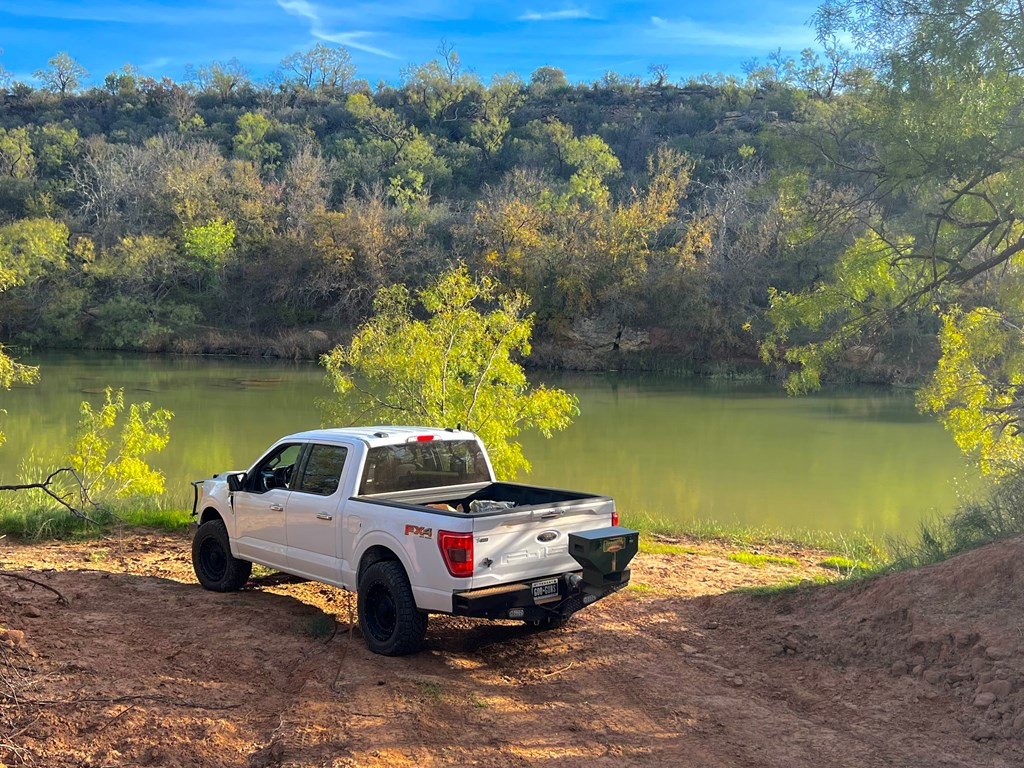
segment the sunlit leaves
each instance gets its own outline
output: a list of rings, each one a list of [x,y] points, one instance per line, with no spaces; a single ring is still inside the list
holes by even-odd
[[[942,354],[931,381],[918,395],[921,407],[937,414],[965,453],[976,459],[985,474],[1002,475],[1024,469],[1024,438],[1022,432],[1021,400],[1024,395],[1024,331],[999,311],[988,307],[979,307],[969,311],[954,308],[943,316],[943,325],[939,336]]]
[[[131,404],[126,408],[123,388],[116,391],[108,387],[105,391],[105,402],[96,410],[87,400],[81,404],[78,431],[68,459],[82,480],[83,492],[95,501],[106,495],[121,498],[159,494],[164,492],[164,475],[148,466],[148,457],[163,450],[169,441],[169,425],[172,413],[164,409],[154,409],[150,403]],[[119,433],[115,431],[120,421],[121,427]]]
[[[380,290],[374,305],[375,315],[360,327],[350,345],[337,347],[322,359],[338,398],[334,405],[334,416],[349,424],[375,423],[461,427],[478,433],[488,448],[497,476],[508,478],[530,467],[516,438],[523,429],[536,429],[546,436],[568,426],[577,409],[576,399],[562,390],[531,386],[517,358],[529,353],[532,324],[525,295],[515,292],[499,294],[497,285],[488,279],[474,280],[464,265],[446,273],[414,297],[402,284]],[[419,320],[418,306],[427,314]]]
[[[201,270],[214,271],[222,266],[230,255],[236,234],[234,223],[220,219],[215,219],[203,224],[187,228],[184,234],[184,249],[193,266]]]
[[[857,240],[843,255],[834,270],[832,278],[813,289],[797,293],[770,291],[770,303],[767,315],[773,329],[762,344],[761,352],[766,362],[778,357],[798,366],[787,378],[787,388],[792,394],[819,388],[824,370],[837,360],[845,347],[861,339],[866,332],[877,330],[871,325],[879,316],[903,299],[910,283],[907,278],[895,265],[903,251],[911,245],[909,239],[889,244],[872,233]],[[803,331],[825,335],[822,340],[791,344],[791,336]]]

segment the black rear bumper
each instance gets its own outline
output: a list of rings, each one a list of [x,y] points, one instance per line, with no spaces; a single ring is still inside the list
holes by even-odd
[[[492,619],[516,619],[528,621],[537,621],[558,616],[566,618],[585,607],[627,586],[630,578],[630,570],[623,571],[621,580],[613,584],[604,584],[598,587],[582,582],[580,571],[558,575],[558,594],[537,600],[533,597],[533,582],[512,583],[493,587],[453,593],[453,615]]]

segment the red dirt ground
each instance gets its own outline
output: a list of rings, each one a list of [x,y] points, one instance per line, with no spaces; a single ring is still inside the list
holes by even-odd
[[[1024,539],[994,545],[928,568],[854,584],[810,588],[768,597],[729,590],[815,573],[820,554],[783,552],[801,561],[801,567],[770,566],[760,569],[728,560],[723,549],[699,546],[688,554],[638,555],[632,587],[579,613],[567,627],[546,634],[517,625],[432,616],[425,651],[408,658],[385,658],[368,653],[351,621],[352,597],[334,588],[264,575],[239,594],[206,593],[194,583],[185,536],[143,532],[97,543],[0,544],[0,764],[50,767],[157,766],[335,767],[348,766],[709,766],[1019,766],[1024,764]],[[61,592],[67,605],[52,592],[9,575],[26,576]]]

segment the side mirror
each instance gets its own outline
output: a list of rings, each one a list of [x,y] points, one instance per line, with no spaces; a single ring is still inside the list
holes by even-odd
[[[228,487],[230,492],[237,492],[242,490],[245,478],[245,473],[229,474],[227,480]]]

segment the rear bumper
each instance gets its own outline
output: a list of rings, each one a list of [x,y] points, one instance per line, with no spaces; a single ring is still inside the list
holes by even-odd
[[[558,594],[535,600],[532,587],[535,582],[512,583],[488,588],[453,593],[452,614],[456,615],[492,619],[517,619],[529,621],[537,621],[557,615],[566,618],[585,607],[627,586],[630,579],[630,570],[623,571],[621,580],[613,584],[594,586],[581,581],[579,572],[565,573],[558,577]]]

